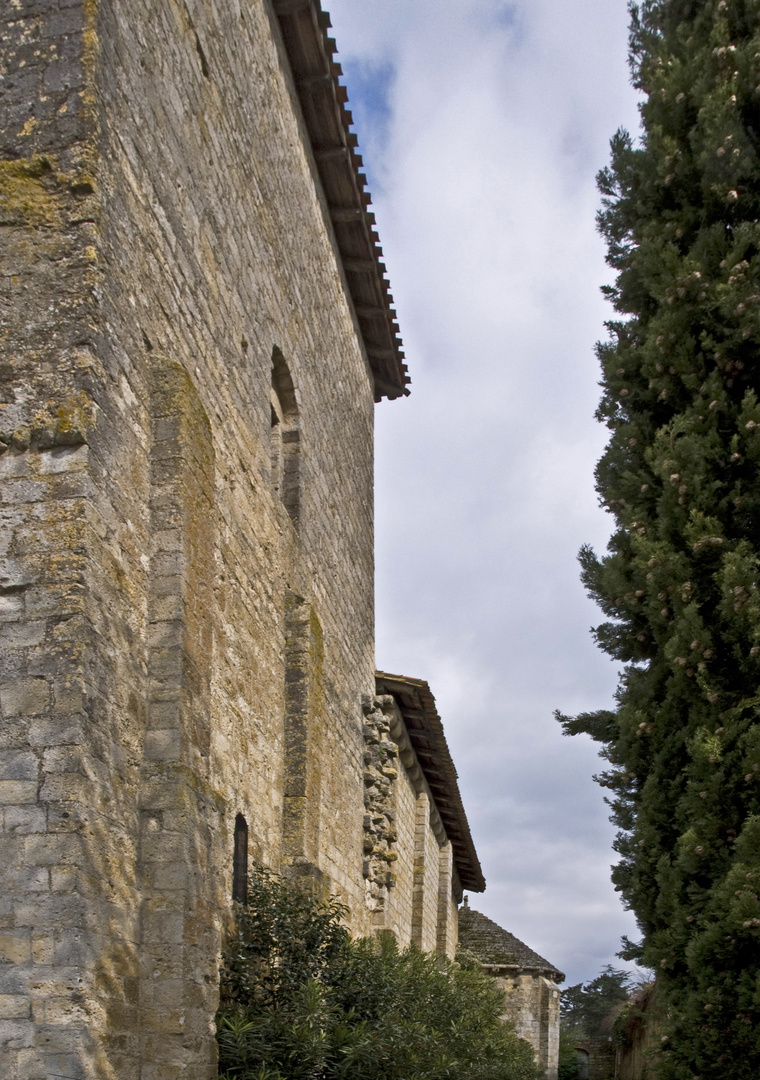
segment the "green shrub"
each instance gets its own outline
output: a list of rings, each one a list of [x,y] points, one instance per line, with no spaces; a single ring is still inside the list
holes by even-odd
[[[346,911],[333,900],[324,903],[292,887],[268,871],[258,868],[251,876],[247,904],[237,910],[237,924],[224,953],[221,1006],[217,1017],[221,1075],[228,1080],[431,1080],[536,1080],[540,1076],[530,1046],[501,1021],[502,997],[483,972],[414,949],[400,949],[391,935],[353,941],[341,922]]]
[[[560,1032],[558,1066],[558,1080],[578,1080],[579,1072],[575,1034],[561,1025]]]

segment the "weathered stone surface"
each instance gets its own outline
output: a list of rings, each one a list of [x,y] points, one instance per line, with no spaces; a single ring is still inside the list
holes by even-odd
[[[409,740],[400,710],[391,694],[364,700],[364,857],[365,901],[374,930],[391,930],[403,946],[412,942],[425,951],[438,951],[453,958],[457,942],[457,901],[461,893],[450,845],[435,807],[435,801]]]
[[[0,899],[0,1055],[9,1080],[62,1076],[77,1080],[211,1080],[217,1067],[213,1024],[223,926],[230,916],[235,818],[245,817],[250,855],[344,901],[355,933],[387,928],[428,948],[453,952],[459,887],[440,820],[392,699],[373,704],[373,382],[278,26],[268,0],[11,0],[0,13],[4,92],[0,109],[0,633],[0,824],[3,830],[3,895]]]
[[[634,1055],[619,1052],[610,1034],[591,1039],[579,1038],[575,1047],[578,1064],[578,1076],[584,1080],[607,1080],[611,1077],[619,1077],[628,1080],[632,1077],[638,1080],[649,1071],[647,1067],[655,1056],[657,1050],[661,1048],[662,1044],[652,1043],[646,1058],[637,1062],[638,1068],[634,1073],[625,1067],[633,1062],[625,1061]]]
[[[234,815],[246,815],[252,856],[317,877],[349,904],[357,932],[369,930],[361,868],[361,696],[373,690],[372,422],[373,390],[275,20],[263,0],[244,5],[143,0],[13,0],[0,17],[4,88],[0,117],[0,227],[3,233],[0,395],[0,615],[2,740],[0,778],[6,888],[14,896],[0,945],[2,1051],[9,1076],[213,1076],[213,1019],[222,924],[229,907]],[[282,486],[272,480],[271,399],[275,348],[290,376],[298,422],[283,433],[288,465]],[[294,640],[293,596],[305,618],[304,650]],[[4,987],[6,966],[12,965],[18,991]],[[69,989],[53,990],[58,971]]]

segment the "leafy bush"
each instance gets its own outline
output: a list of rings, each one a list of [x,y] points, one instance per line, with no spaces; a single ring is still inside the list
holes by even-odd
[[[530,1046],[501,1021],[502,997],[484,973],[411,948],[401,950],[391,935],[353,941],[341,921],[346,911],[334,900],[322,902],[290,886],[261,867],[251,874],[247,904],[237,909],[237,923],[224,955],[221,1006],[217,1017],[221,1075],[227,1080],[444,1080],[535,1080],[539,1075]]]
[[[558,1080],[578,1080],[579,1074],[579,1067],[575,1034],[561,1024],[560,1032],[558,1066]]]

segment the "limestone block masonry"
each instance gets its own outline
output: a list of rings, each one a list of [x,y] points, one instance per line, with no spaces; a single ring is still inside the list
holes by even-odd
[[[427,952],[437,951],[453,959],[457,942],[457,904],[463,893],[449,840],[423,769],[412,747],[400,707],[391,693],[364,700],[364,860],[365,900],[373,931],[391,931],[402,946],[412,943]]]
[[[360,697],[374,692],[372,435],[374,390],[277,20],[265,0],[8,0],[0,14],[4,90],[0,120],[0,226],[2,230],[0,469],[4,481],[0,517],[2,897],[0,901],[0,1053],[8,1079],[213,1077],[215,1069],[214,1017],[221,922],[229,909],[235,817],[246,817],[251,855],[306,876],[348,903],[356,932],[370,930],[362,873],[363,742]],[[275,477],[273,392],[289,414],[285,443],[297,441],[298,512]]]
[[[381,689],[374,670],[373,401],[406,393],[405,370],[363,182],[319,0],[6,0],[0,7],[0,618],[0,1070],[4,1080],[209,1080],[216,1075],[215,1016],[221,941],[248,856],[343,900],[356,935],[391,928],[401,940],[453,954],[461,886],[485,887],[428,684],[388,675]]]

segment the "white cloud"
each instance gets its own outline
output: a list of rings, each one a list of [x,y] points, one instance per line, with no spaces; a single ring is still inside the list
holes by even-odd
[[[593,977],[614,956],[621,933],[636,934],[609,883],[612,831],[600,793],[589,777],[600,766],[590,740],[564,740],[551,714],[556,706],[568,712],[608,706],[615,683],[615,667],[596,651],[587,629],[601,617],[582,592],[575,557],[581,542],[604,546],[609,524],[596,506],[592,470],[604,444],[604,432],[592,419],[598,395],[594,345],[609,314],[597,289],[608,277],[595,227],[595,172],[607,162],[609,140],[618,126],[636,127],[636,101],[627,81],[625,4],[597,0],[571,5],[559,0],[331,0],[329,7],[375,197],[375,209],[413,381],[409,400],[382,404],[377,411],[378,663],[382,668],[428,679],[438,701],[460,775],[465,804],[490,887],[472,903],[566,970],[572,982]]]

